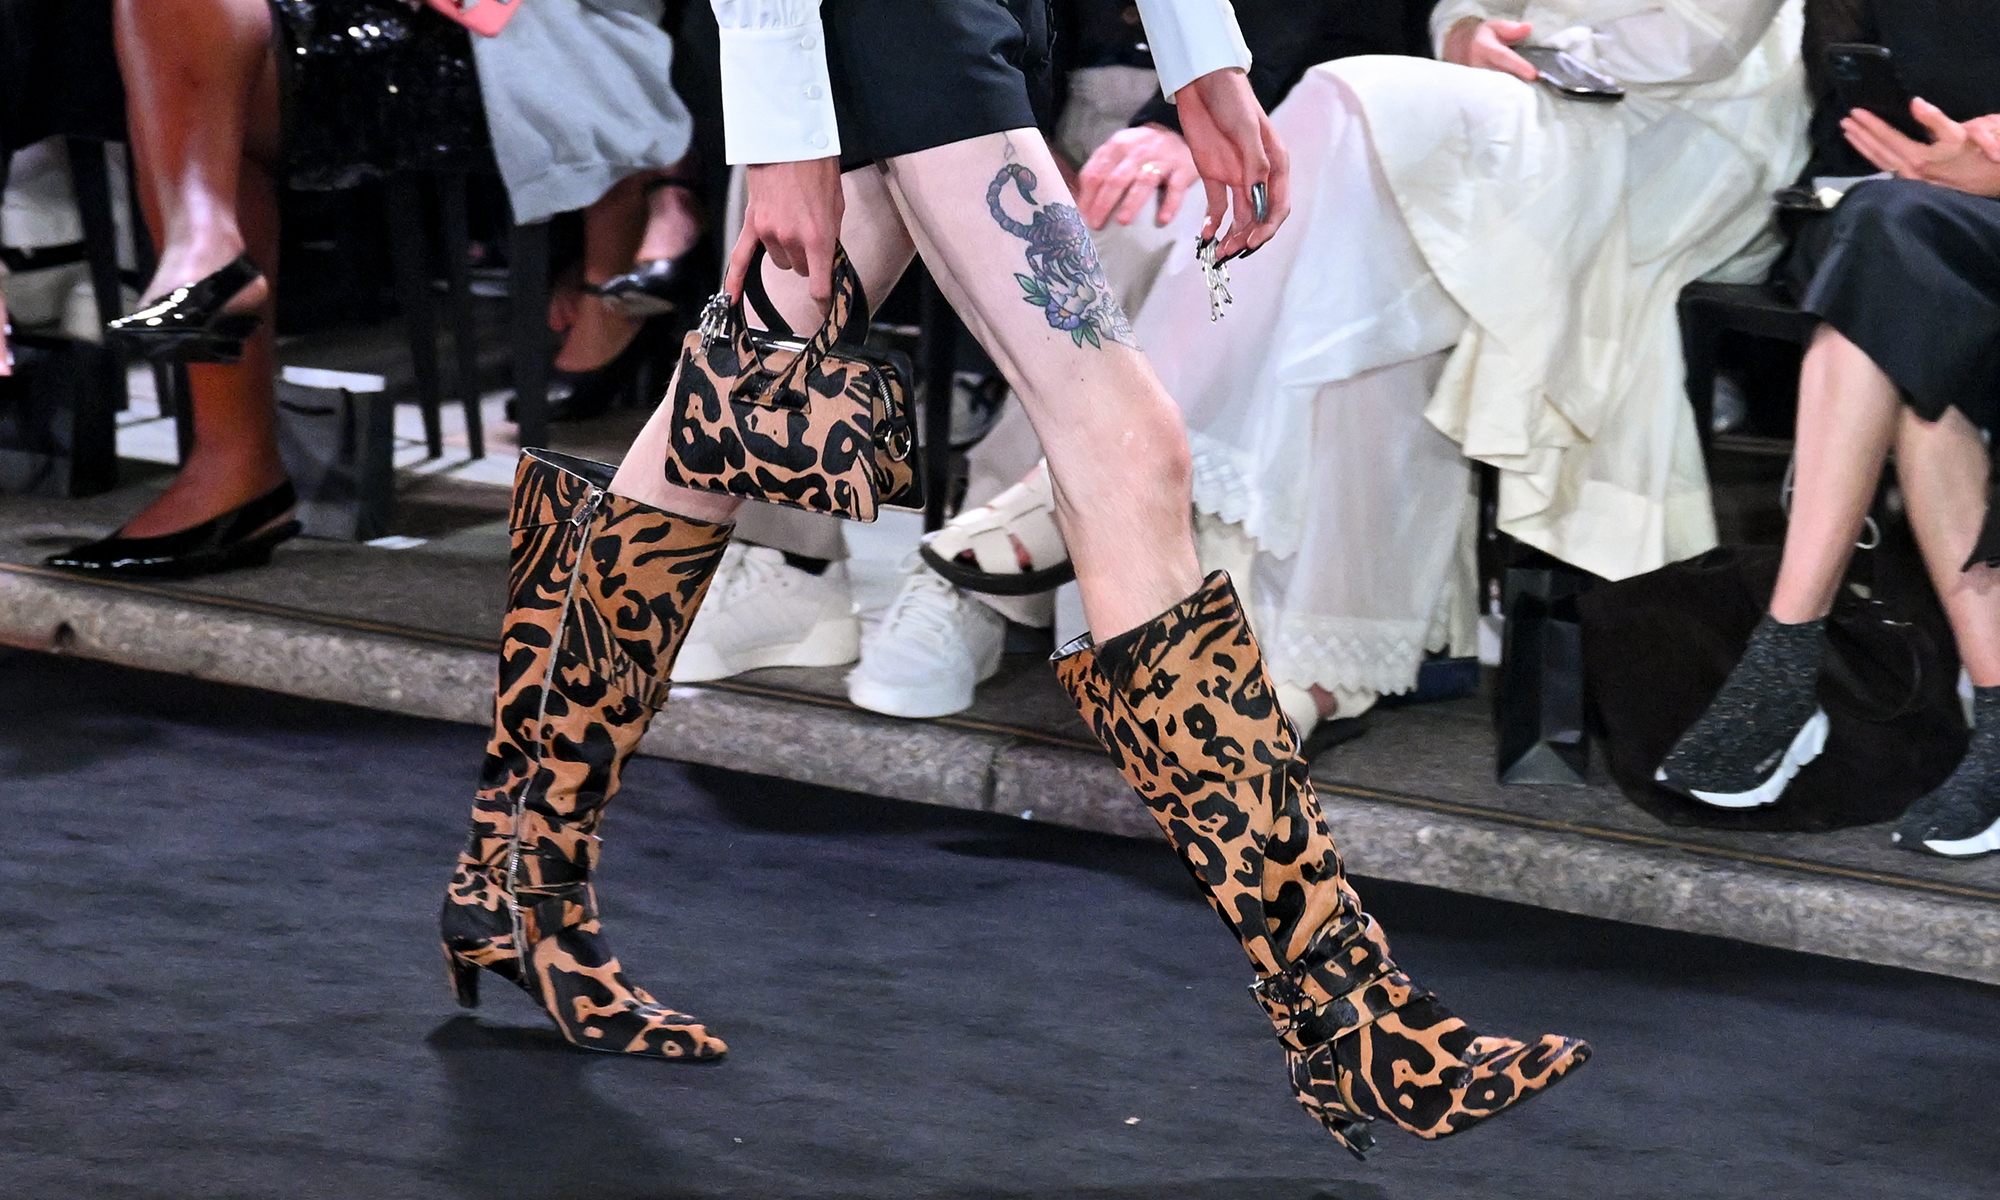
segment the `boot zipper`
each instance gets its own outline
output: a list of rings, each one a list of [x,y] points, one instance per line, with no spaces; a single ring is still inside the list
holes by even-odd
[[[545,670],[536,718],[535,767],[539,768],[543,741],[541,727],[545,720],[548,694],[553,685],[557,658],[569,622],[589,540],[588,529],[607,493],[594,487],[571,521],[572,526],[583,531],[577,547],[577,562],[570,572],[560,618],[552,639],[549,662]],[[530,771],[516,790],[513,803],[513,828],[510,843],[505,893],[509,907],[516,951],[520,958],[522,977],[528,978],[529,955],[516,887],[522,855],[521,845],[526,793],[536,774]]]

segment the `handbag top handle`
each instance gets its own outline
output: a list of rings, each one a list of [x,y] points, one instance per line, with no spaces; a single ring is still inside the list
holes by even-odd
[[[826,320],[785,371],[762,390],[755,402],[769,404],[788,393],[810,396],[802,381],[840,344],[858,344],[865,339],[870,314],[864,284],[841,245],[836,242],[832,267],[833,294]],[[746,299],[770,334],[784,339],[796,336],[770,299],[760,274],[766,248],[759,242],[746,271],[743,295],[729,310],[730,334],[742,351],[738,361],[748,362],[747,328],[742,309]]]

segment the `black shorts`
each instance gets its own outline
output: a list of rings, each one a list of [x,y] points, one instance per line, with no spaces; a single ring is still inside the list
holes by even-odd
[[[1049,118],[1054,96],[1049,0],[827,0],[822,10],[844,169],[1011,129],[1041,126]]]

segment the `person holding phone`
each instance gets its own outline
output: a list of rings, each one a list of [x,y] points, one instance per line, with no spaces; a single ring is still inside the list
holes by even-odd
[[[1528,3],[1450,1],[1431,17],[1440,61],[1366,55],[1314,66],[1272,116],[1294,160],[1295,233],[1231,267],[1235,304],[1214,324],[1199,273],[1185,261],[1164,268],[1133,323],[1190,422],[1202,560],[1235,565],[1284,702],[1300,728],[1363,713],[1379,696],[1410,690],[1428,649],[1470,646],[1479,600],[1468,548],[1475,517],[1468,456],[1501,468],[1500,527],[1601,576],[1626,577],[1709,548],[1716,539],[1697,438],[1685,399],[1674,299],[1683,285],[1707,274],[1760,278],[1775,255],[1764,197],[1798,170],[1805,123],[1796,8],[1772,0]],[[1519,50],[1555,47],[1624,88],[1626,99],[1593,101],[1548,84]],[[1086,216],[1107,207],[1085,186]]]
[[[1875,112],[1847,106],[1822,74],[1814,73],[1820,101],[1812,169],[1832,174],[1887,173],[1849,188],[1832,213],[1802,226],[1784,273],[1805,309],[1823,320],[1807,353],[1800,384],[1792,509],[1780,570],[1768,612],[1716,700],[1669,752],[1661,779],[1708,803],[1739,808],[1776,801],[1793,775],[1823,749],[1826,722],[1815,697],[1826,619],[1892,450],[1909,517],[1974,689],[1974,731],[1965,757],[1940,787],[1911,806],[1891,836],[1902,848],[1960,858],[2000,851],[2000,521],[1996,521],[1986,439],[2000,421],[2000,10],[1972,0],[1932,0],[1913,4],[1827,4],[1815,11],[1807,44],[1864,43],[1886,47],[1912,97],[1909,116],[1926,138],[1911,138]]]

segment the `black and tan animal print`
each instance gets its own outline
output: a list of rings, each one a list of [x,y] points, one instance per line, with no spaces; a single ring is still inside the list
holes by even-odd
[[[1297,749],[1297,735],[1279,708],[1254,637],[1227,576],[1218,571],[1194,595],[1153,621],[1093,648],[1086,637],[1064,648],[1055,661],[1058,676],[1094,733],[1165,831],[1213,908],[1242,943],[1260,980],[1253,991],[1278,1032],[1301,1104],[1358,1156],[1373,1144],[1366,1122],[1383,1117],[1424,1138],[1454,1133],[1555,1081],[1588,1056],[1587,1044],[1550,1035],[1532,1045],[1476,1035],[1397,969],[1381,931],[1344,878],[1344,868]]]
[[[494,726],[474,803],[471,835],[449,887],[441,921],[445,950],[462,1004],[476,1005],[478,971],[488,969],[523,987],[544,1006],[570,1041],[587,1048],[679,1058],[714,1058],[727,1048],[694,1019],[666,1008],[626,980],[602,935],[591,882],[604,806],[618,788],[620,771],[666,696],[670,666],[726,546],[730,528],[674,516],[607,492],[612,468],[540,450],[524,454],[515,484],[508,616],[503,634]]]
[[[664,477],[673,484],[758,499],[862,521],[874,521],[880,506],[922,507],[923,499],[909,398],[910,367],[902,355],[864,348],[869,312],[861,282],[842,250],[835,250],[833,302],[825,323],[809,342],[747,329],[740,300],[717,297],[701,327],[687,334],[670,399],[674,407]]]

